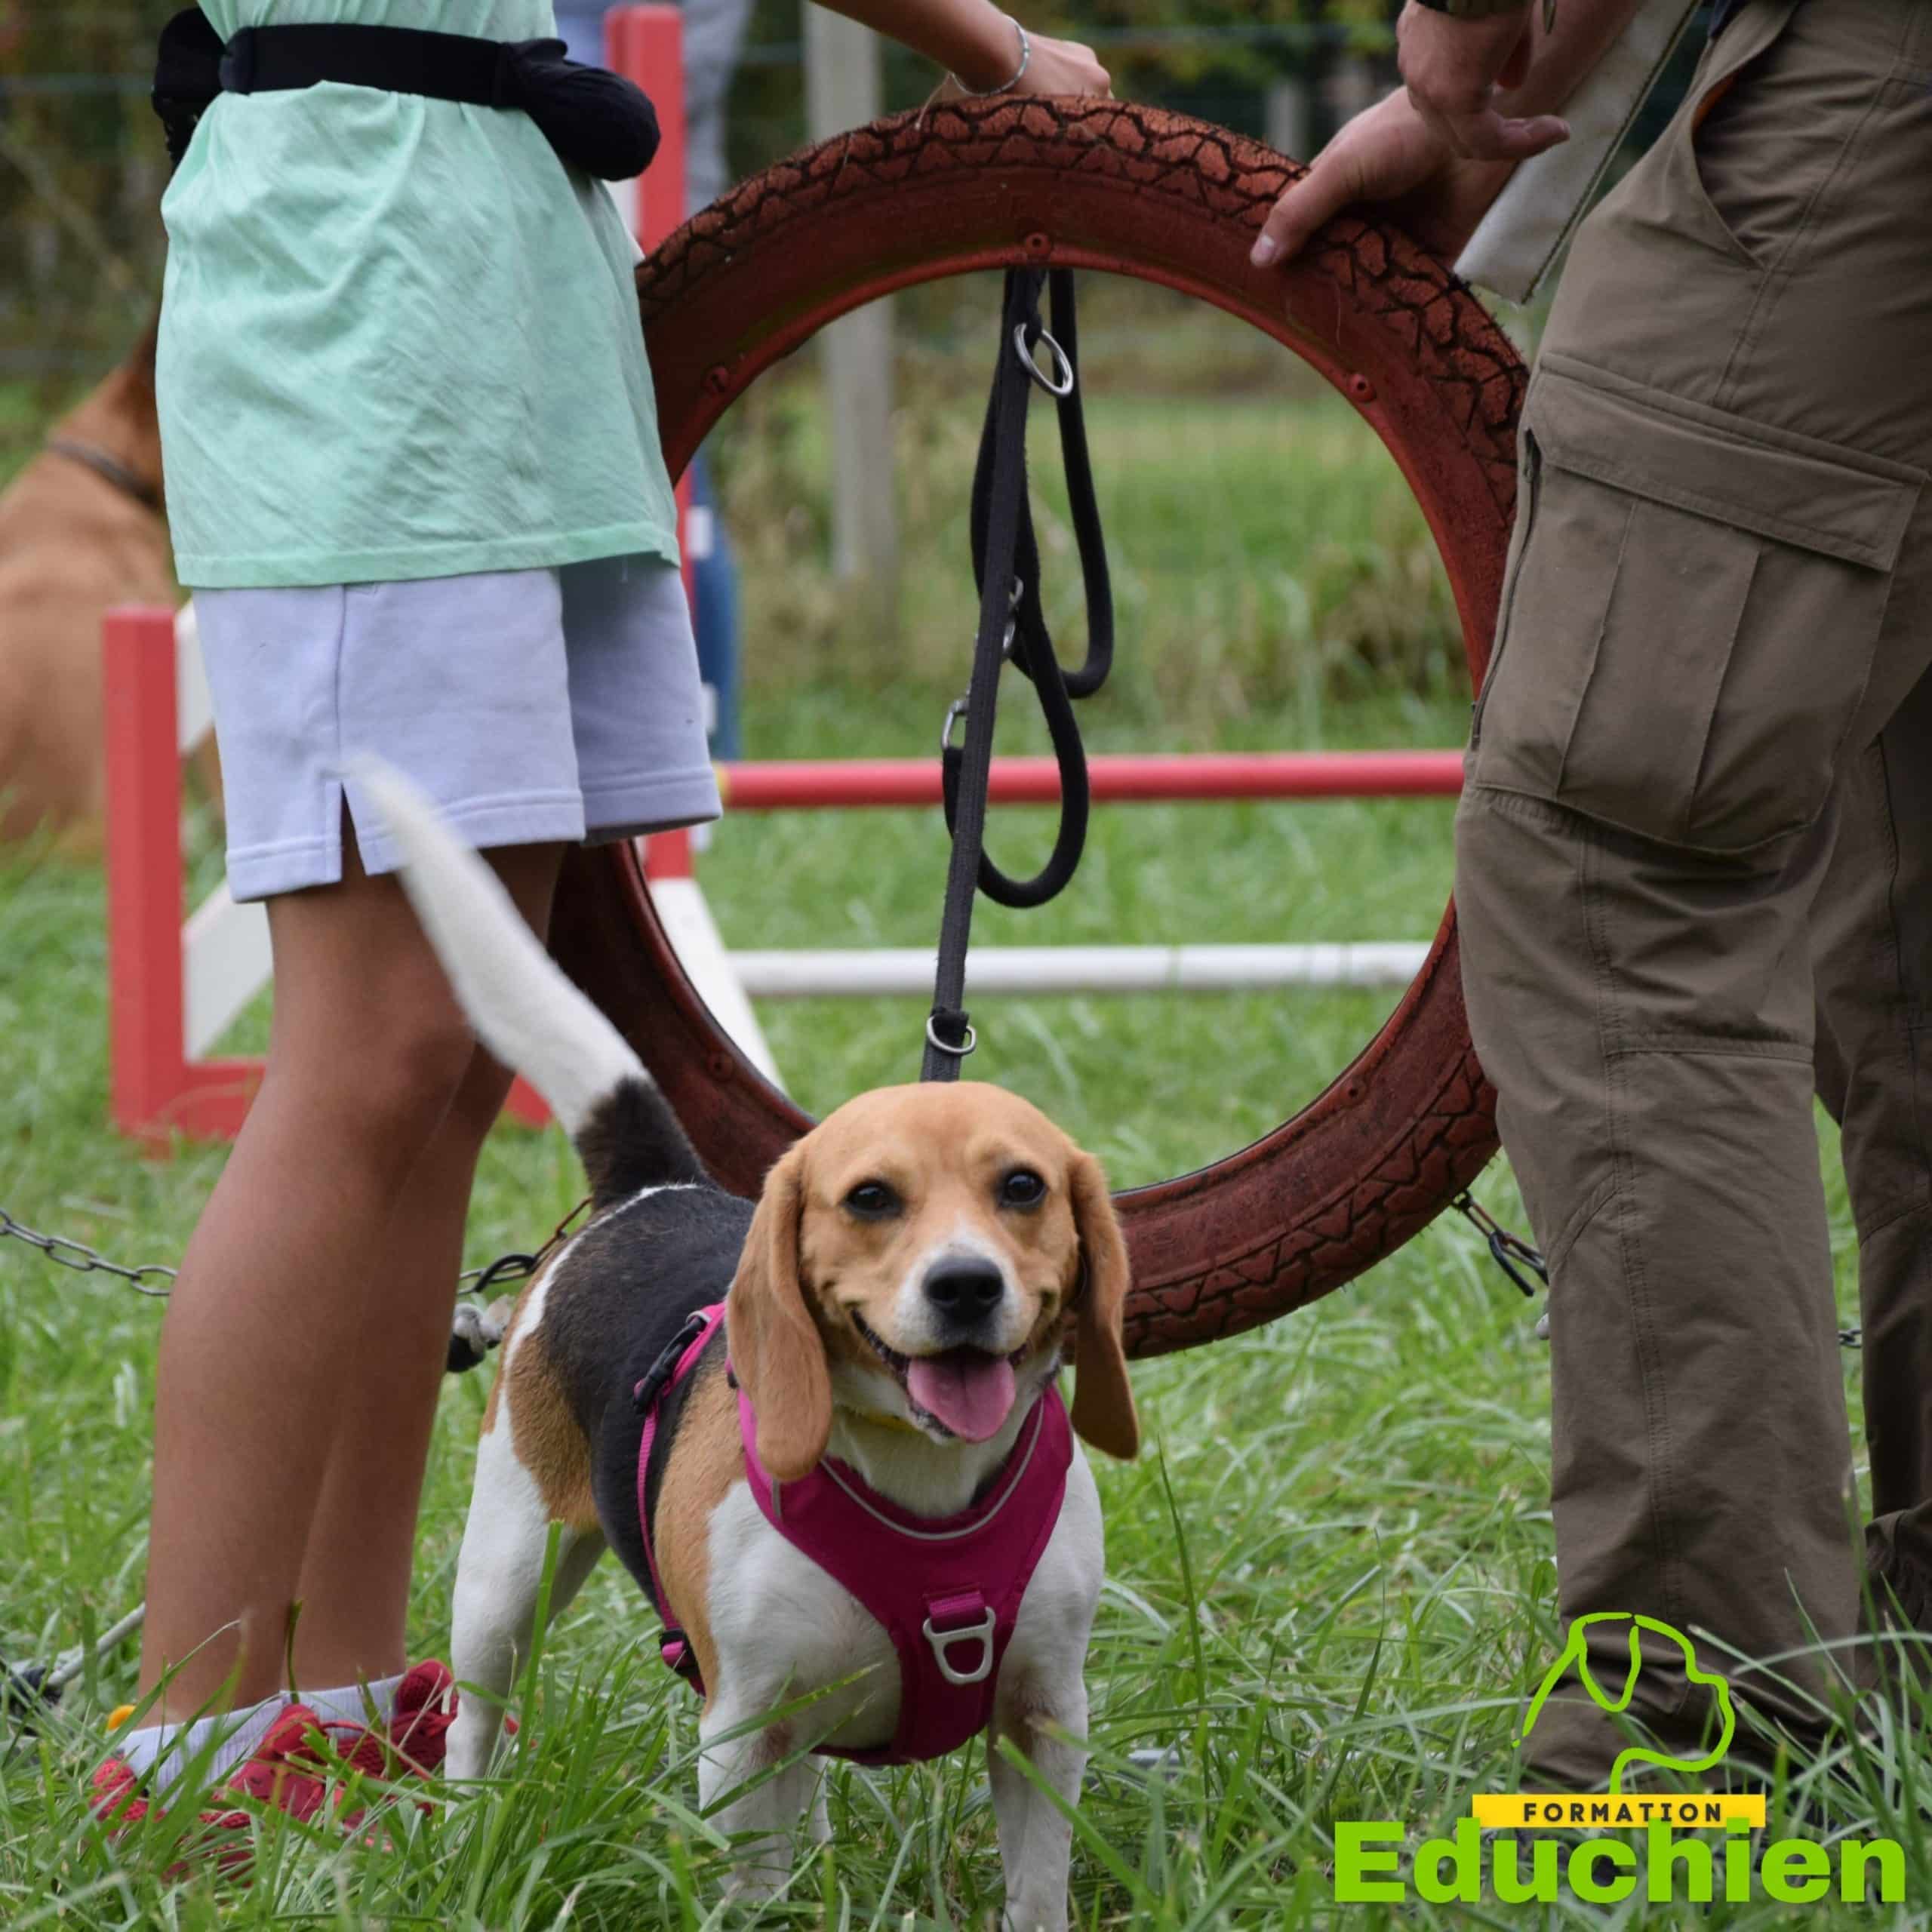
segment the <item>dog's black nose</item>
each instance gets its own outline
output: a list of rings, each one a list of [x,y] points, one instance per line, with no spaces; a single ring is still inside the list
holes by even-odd
[[[942,1315],[953,1321],[974,1321],[991,1312],[1004,1294],[1004,1279],[998,1266],[986,1260],[961,1258],[937,1262],[924,1278],[924,1287],[927,1297]]]

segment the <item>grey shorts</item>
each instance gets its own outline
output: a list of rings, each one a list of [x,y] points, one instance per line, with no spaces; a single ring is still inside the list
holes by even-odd
[[[258,899],[340,880],[345,797],[365,869],[374,874],[394,869],[395,854],[340,771],[358,754],[374,754],[405,773],[438,804],[455,832],[475,848],[613,838],[711,820],[721,810],[706,740],[704,700],[683,585],[676,569],[653,559],[617,558],[542,569],[325,587],[200,590],[193,601],[214,708],[226,802],[229,889],[237,900]]]

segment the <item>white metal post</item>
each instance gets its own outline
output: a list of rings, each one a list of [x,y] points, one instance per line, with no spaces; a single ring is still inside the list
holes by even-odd
[[[888,627],[896,625],[899,565],[891,423],[894,394],[892,315],[890,300],[878,300],[832,325],[821,334],[833,459],[832,509],[835,574],[857,591],[872,620]],[[831,137],[878,117],[882,106],[880,45],[871,30],[808,3],[802,8],[808,128],[814,140]]]

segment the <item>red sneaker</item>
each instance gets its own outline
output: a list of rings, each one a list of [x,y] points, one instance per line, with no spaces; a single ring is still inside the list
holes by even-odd
[[[291,1703],[277,1718],[251,1757],[232,1770],[219,1789],[223,1792],[254,1798],[303,1821],[312,1819],[323,1805],[329,1777],[358,1772],[378,1781],[386,1777],[389,1769],[382,1739],[365,1726],[325,1723],[308,1706]],[[318,1734],[341,1767],[326,1764],[315,1748]],[[341,1821],[352,1826],[361,1816],[358,1811]]]
[[[397,1687],[387,1731],[387,1743],[401,1761],[394,1774],[433,1775],[441,1771],[446,1755],[447,1734],[455,1718],[457,1706],[454,1681],[449,1670],[441,1662],[430,1659],[410,1668]]]
[[[208,1856],[225,1875],[245,1875],[253,1857],[245,1836],[251,1820],[248,1810],[217,1803],[198,1812],[198,1830],[185,1841],[195,1856],[167,1867],[162,1876],[171,1883],[190,1875],[195,1859]],[[149,1817],[165,1817],[166,1810],[146,1794],[143,1777],[127,1760],[115,1755],[97,1767],[91,1780],[91,1807],[95,1816],[115,1837]],[[299,1816],[309,1816],[318,1805],[322,1787],[317,1779],[271,1787],[272,1767],[260,1761],[270,1740],[266,1738],[254,1757],[235,1768],[213,1796],[232,1790],[260,1796],[278,1794]],[[286,1755],[290,1738],[304,1739],[315,1719],[304,1707],[292,1706],[272,1728],[270,1737],[278,1740],[278,1758]],[[299,1717],[300,1726],[290,1726],[290,1716]]]
[[[150,1815],[165,1815],[143,1792],[141,1776],[124,1759],[115,1756],[97,1768],[90,1783],[94,1815],[117,1837]],[[245,1871],[251,1854],[240,1836],[249,1823],[245,1812],[205,1810],[200,1815],[201,1830],[192,1843],[195,1854],[211,1855],[218,1869],[226,1874]],[[187,1878],[192,1871],[192,1860],[178,1860],[162,1872],[163,1881],[172,1883]]]
[[[99,1821],[123,1827],[140,1823],[149,1814],[151,1803],[143,1792],[140,1776],[126,1760],[114,1755],[97,1767],[90,1780],[91,1808]]]
[[[398,1685],[389,1721],[384,1731],[356,1724],[325,1722],[310,1706],[294,1702],[285,1706],[250,1757],[233,1768],[211,1794],[215,1806],[201,1811],[200,1823],[210,1832],[226,1835],[246,1832],[251,1814],[222,1798],[251,1798],[305,1822],[317,1816],[329,1794],[329,1782],[358,1773],[377,1782],[438,1771],[445,1758],[446,1734],[456,1712],[454,1680],[441,1663],[432,1661],[413,1667]],[[118,1755],[98,1766],[91,1780],[92,1807],[100,1821],[119,1830],[138,1823],[156,1808],[144,1790],[142,1776]],[[219,1867],[230,1874],[245,1870],[252,1854],[239,1843],[217,1845],[204,1840],[197,1850],[211,1851]],[[365,1813],[359,1808],[341,1814],[339,1823],[352,1829],[361,1822]],[[166,1876],[180,1878],[188,1867],[177,1864]],[[326,1761],[316,1747],[319,1739],[333,1761]]]

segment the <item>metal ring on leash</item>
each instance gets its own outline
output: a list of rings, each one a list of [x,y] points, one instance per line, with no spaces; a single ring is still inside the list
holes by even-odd
[[[1074,370],[1066,353],[1053,335],[1044,328],[1038,331],[1038,341],[1047,345],[1055,366],[1056,378],[1051,378],[1042,371],[1026,340],[1026,325],[1016,324],[1013,337],[1015,351],[1031,379],[1048,394],[1062,399],[1072,394],[1075,380]]]
[[[940,1052],[961,1059],[972,1054],[977,1048],[977,1032],[970,1022],[965,1025],[964,1041],[956,1045],[939,1038],[934,1030],[933,1018],[929,1015],[925,1023],[925,1036],[928,1042]]]

